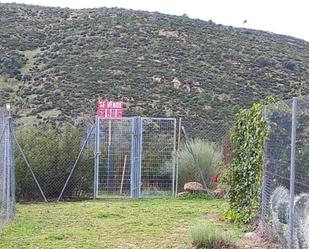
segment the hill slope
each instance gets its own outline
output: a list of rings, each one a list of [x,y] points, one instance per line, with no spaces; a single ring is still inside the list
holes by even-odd
[[[270,95],[284,97],[309,93],[309,43],[295,38],[264,32],[223,26],[208,22],[181,17],[152,13],[120,9],[95,9],[77,10],[10,4],[0,4],[0,104],[11,101],[21,122],[59,122],[66,121],[80,122],[85,116],[93,113],[98,96],[123,100],[127,105],[126,115],[169,116],[181,116],[186,118],[187,124],[195,134],[215,133],[229,126],[233,119],[233,113],[255,101]]]

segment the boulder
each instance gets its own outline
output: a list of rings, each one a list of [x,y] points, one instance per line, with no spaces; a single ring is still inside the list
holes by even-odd
[[[197,193],[204,192],[204,189],[202,184],[198,182],[189,182],[184,185],[184,190],[191,193]]]

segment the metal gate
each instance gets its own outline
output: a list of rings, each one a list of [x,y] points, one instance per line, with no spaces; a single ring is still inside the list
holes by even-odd
[[[127,117],[120,119],[101,119],[96,117],[95,142],[95,147],[96,151],[95,162],[94,196],[97,198],[120,197],[130,197],[134,198],[145,197],[170,197],[175,195],[177,158],[176,157],[176,148],[177,122],[176,118]]]

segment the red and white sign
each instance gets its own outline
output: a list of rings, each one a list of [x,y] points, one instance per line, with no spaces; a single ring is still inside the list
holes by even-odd
[[[101,98],[99,98],[98,105],[97,114],[100,118],[111,119],[115,119],[122,118],[123,112],[124,111],[123,104],[121,101],[112,101],[104,100],[103,102]]]

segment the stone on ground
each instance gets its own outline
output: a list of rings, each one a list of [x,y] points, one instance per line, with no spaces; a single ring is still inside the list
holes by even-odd
[[[197,182],[189,182],[184,185],[184,190],[191,193],[197,193],[204,192],[203,185],[201,183]]]

